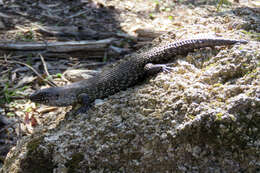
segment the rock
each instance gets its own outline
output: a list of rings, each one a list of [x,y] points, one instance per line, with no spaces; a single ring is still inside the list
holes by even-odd
[[[103,104],[104,104],[104,100],[98,99],[96,99],[94,103],[95,106],[99,106]]]
[[[188,63],[178,63],[170,73],[161,73],[142,84],[111,96],[99,105],[93,107],[88,111],[87,116],[81,115],[75,115],[73,120],[61,122],[55,129],[44,133],[39,131],[31,136],[24,137],[18,145],[10,151],[3,166],[2,172],[31,172],[37,169],[43,172],[255,172],[259,170],[260,156],[260,125],[260,105],[259,96],[260,88],[259,84],[260,78],[259,62],[260,56],[260,43],[252,41],[246,45],[235,45],[230,49],[226,48],[208,60],[206,56],[200,68]],[[205,54],[205,50],[199,50],[192,54]],[[202,56],[189,56],[195,58],[191,62],[196,61],[195,57],[204,57]]]
[[[5,29],[6,27],[4,23],[3,24],[2,20],[0,20],[0,29]]]
[[[78,69],[71,69],[73,70],[68,70],[64,72],[64,76],[70,81],[72,82],[76,82],[82,80],[87,79],[98,74],[99,72],[94,70],[90,70]]]

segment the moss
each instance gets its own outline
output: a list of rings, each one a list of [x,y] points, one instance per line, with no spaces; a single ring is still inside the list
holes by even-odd
[[[51,152],[52,154],[52,149],[50,148],[45,148],[41,147],[41,145],[43,141],[44,136],[40,136],[40,137],[33,138],[28,144],[27,147],[27,151],[28,149],[27,156],[26,155],[25,159],[21,160],[21,166],[22,172],[39,173],[44,173],[53,172],[54,166],[54,165],[51,158],[52,158]]]
[[[236,117],[234,115],[230,114],[229,113],[229,117],[230,117],[232,121],[236,121]]]
[[[216,83],[212,86],[215,87],[219,87],[223,85],[224,84],[218,83]]]
[[[216,116],[216,120],[221,120],[223,115],[224,115],[224,114],[220,112],[221,113],[217,113]]]
[[[254,70],[248,71],[246,72],[245,76],[250,76],[248,77],[253,78],[257,77],[257,71],[258,73],[257,69],[252,69]]]
[[[68,169],[68,172],[72,173],[76,173],[78,171],[76,171],[79,167],[79,163],[84,159],[84,155],[81,153],[75,153],[72,155],[72,159],[68,161],[65,165]]]
[[[29,155],[29,152],[32,152],[36,150],[39,146],[43,138],[44,137],[40,137],[38,138],[34,138],[30,143],[29,142],[27,146],[28,152]]]
[[[191,114],[189,114],[188,117],[189,119],[193,120],[197,117]]]
[[[220,107],[225,103],[221,102],[223,101],[219,99],[216,101],[214,101],[210,103],[210,104],[212,108]]]
[[[1,170],[0,171],[3,171],[0,173],[4,173],[4,170],[6,169],[6,170],[10,168],[11,168],[12,164],[14,164],[19,154],[20,153],[15,152],[17,153],[14,154],[10,157],[4,161],[4,167],[5,169]]]
[[[215,67],[219,64],[217,63],[213,63],[211,64],[210,64],[201,69],[202,71],[203,72],[204,72],[208,70],[213,67]]]

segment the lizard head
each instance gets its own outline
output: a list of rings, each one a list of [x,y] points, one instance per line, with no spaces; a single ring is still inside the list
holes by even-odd
[[[71,92],[71,91],[63,87],[50,87],[52,88],[47,88],[36,91],[36,92],[29,96],[29,99],[34,102],[43,104],[51,106],[68,106],[74,104],[76,101],[77,100],[75,92]]]

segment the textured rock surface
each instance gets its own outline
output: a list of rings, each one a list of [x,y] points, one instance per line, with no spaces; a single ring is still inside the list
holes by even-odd
[[[220,51],[209,49],[198,50],[175,62],[172,73],[161,73],[155,77],[149,79],[143,84],[121,92],[97,103],[88,113],[88,117],[84,115],[79,115],[62,122],[54,129],[45,132],[41,131],[23,139],[9,154],[1,172],[31,172],[36,169],[46,172],[172,172],[253,172],[260,171],[260,66],[260,43],[252,41],[246,45],[235,45],[230,49],[226,48]]]

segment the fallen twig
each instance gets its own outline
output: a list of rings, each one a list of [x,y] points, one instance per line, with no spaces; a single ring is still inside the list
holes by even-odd
[[[88,68],[93,67],[91,68],[95,67],[98,67],[103,66],[107,64],[106,62],[95,62],[97,63],[85,64],[75,65],[76,67],[81,68]]]
[[[80,27],[70,26],[43,26],[35,25],[36,28],[37,26],[37,31],[41,33],[57,37],[68,37],[85,38],[92,38],[92,39],[96,38],[100,38],[100,36],[111,37],[114,35],[112,34],[108,34],[107,32],[105,36],[105,34],[101,34],[91,29],[87,28],[83,29],[83,30],[78,28]]]
[[[114,38],[110,38],[108,39],[101,40],[95,41],[77,41],[59,42],[41,43],[37,42],[31,43],[16,43],[4,42],[0,42],[0,49],[5,50],[17,50],[30,51],[35,50],[35,51],[39,50],[49,52],[70,52],[83,50],[86,51],[94,51],[101,50],[105,51],[105,50],[111,42],[115,40]]]
[[[47,80],[44,79],[34,68],[27,64],[22,62],[16,61],[10,61],[8,60],[4,61],[0,60],[0,62],[4,62],[14,64],[20,64],[25,66],[32,70],[38,77],[44,81],[45,81],[51,86],[58,86],[56,84],[51,81]]]
[[[39,55],[43,64],[44,69],[47,76],[49,77],[50,75],[48,71],[47,66],[43,57],[40,53]]]
[[[81,15],[84,14],[90,10],[88,9],[86,10],[84,10],[72,15],[67,17],[67,19],[70,19]]]

